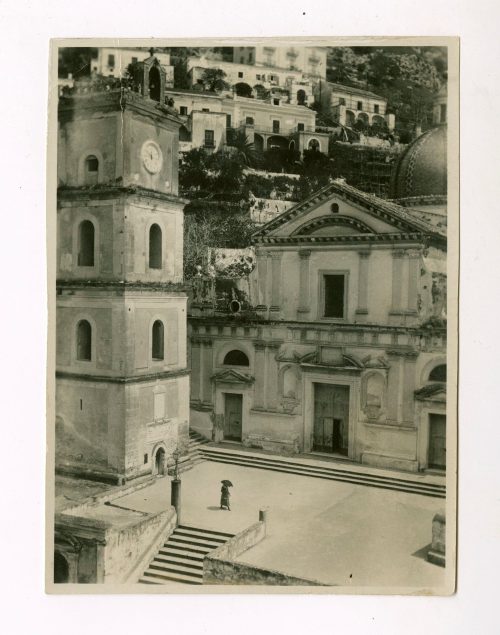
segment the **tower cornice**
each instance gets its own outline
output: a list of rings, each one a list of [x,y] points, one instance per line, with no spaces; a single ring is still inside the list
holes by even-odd
[[[90,200],[116,198],[122,195],[128,196],[134,195],[140,198],[145,198],[164,201],[184,205],[188,204],[189,200],[175,195],[154,190],[139,186],[126,186],[110,184],[101,184],[103,185],[81,186],[67,186],[63,185],[58,188],[58,199],[63,200]]]
[[[151,99],[146,98],[130,89],[124,88],[105,90],[100,89],[94,91],[90,85],[81,92],[77,92],[71,95],[59,97],[58,116],[60,121],[66,121],[71,119],[76,115],[89,116],[91,112],[98,110],[102,112],[124,111],[128,110],[136,112],[144,116],[154,119],[156,123],[173,124],[177,129],[183,123],[172,109]]]

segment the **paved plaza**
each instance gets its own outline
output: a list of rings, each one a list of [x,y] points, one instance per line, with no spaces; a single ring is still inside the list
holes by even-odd
[[[434,514],[444,507],[444,501],[430,497],[314,478],[206,461],[182,474],[182,524],[235,533],[258,521],[259,509],[268,508],[267,539],[239,556],[240,561],[285,572],[295,576],[313,578],[329,584],[357,587],[361,586],[410,587],[422,591],[444,585],[444,569],[425,561],[425,551],[431,540],[431,525]],[[160,478],[151,486],[114,500],[115,504],[139,511],[159,511],[170,503],[170,478]],[[233,482],[230,512],[219,509],[220,482],[224,478]]]

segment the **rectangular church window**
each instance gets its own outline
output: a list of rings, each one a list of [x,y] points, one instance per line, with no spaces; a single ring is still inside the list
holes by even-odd
[[[323,294],[324,298],[323,317],[341,319],[345,317],[345,281],[346,276],[343,274],[329,274],[323,276]]]

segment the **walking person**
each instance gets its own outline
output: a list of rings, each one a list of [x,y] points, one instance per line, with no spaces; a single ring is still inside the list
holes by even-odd
[[[223,480],[222,483],[221,493],[220,508],[222,509],[227,508],[228,511],[230,511],[230,496],[229,487],[232,487],[232,483],[227,480]]]

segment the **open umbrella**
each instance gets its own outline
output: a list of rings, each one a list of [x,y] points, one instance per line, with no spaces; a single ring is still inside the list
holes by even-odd
[[[228,487],[232,487],[233,485],[231,481],[227,480],[222,480],[221,483],[226,486]]]

